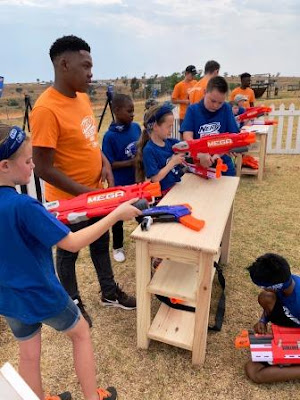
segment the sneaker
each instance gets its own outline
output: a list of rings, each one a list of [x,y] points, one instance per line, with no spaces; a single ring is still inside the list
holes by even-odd
[[[122,248],[118,248],[120,249],[113,249],[113,256],[114,260],[120,263],[124,262],[126,258],[125,255],[124,249]]]
[[[123,309],[132,310],[136,308],[136,299],[132,296],[127,295],[124,291],[123,292],[117,283],[116,286],[116,291],[115,295],[111,296],[105,296],[103,295],[101,300],[103,306],[112,307],[118,307]]]
[[[107,389],[103,389],[101,388],[97,389],[97,393],[99,396],[99,400],[103,400],[105,399],[109,400],[113,400],[117,399],[117,392],[115,388],[113,387],[108,387]]]
[[[88,324],[91,329],[92,325],[92,321],[89,315],[86,311],[83,304],[81,298],[79,297],[75,297],[77,298],[73,299],[74,303],[77,305],[80,310],[83,317],[84,317]]]
[[[67,391],[55,396],[47,396],[46,395],[45,400],[71,400],[72,398],[71,393]]]

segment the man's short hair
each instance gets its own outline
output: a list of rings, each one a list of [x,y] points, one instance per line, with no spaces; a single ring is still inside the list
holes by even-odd
[[[243,72],[240,76],[241,81],[245,78],[251,78],[251,74],[250,74],[246,72],[244,74]]]
[[[267,253],[257,258],[248,268],[252,281],[257,282],[267,282],[271,284],[276,284],[286,282],[290,278],[291,274],[290,268],[288,263],[286,259],[278,254],[271,253]]]
[[[220,69],[220,64],[217,62],[213,60],[210,60],[206,62],[204,70],[204,73],[207,74],[209,73],[210,74],[214,73],[215,71]]]
[[[90,53],[91,50],[90,47],[84,40],[73,35],[67,35],[69,36],[64,36],[56,40],[52,45],[49,52],[50,57],[52,62],[53,62],[55,58],[67,51],[72,52],[77,52],[83,50],[84,50]]]
[[[113,95],[112,102],[112,110],[114,111],[119,108],[123,107],[129,103],[129,102],[132,103],[132,99],[129,95],[117,93]]]
[[[224,78],[220,76],[217,76],[210,79],[207,85],[206,92],[211,92],[215,89],[221,93],[226,94],[228,91],[228,86],[227,82]]]

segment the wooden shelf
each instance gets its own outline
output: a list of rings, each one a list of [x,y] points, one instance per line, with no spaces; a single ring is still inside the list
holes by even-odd
[[[192,351],[194,333],[195,319],[195,313],[191,312],[173,309],[162,303],[152,323],[148,332],[148,337],[151,339],[163,342],[175,346]]]
[[[258,169],[254,169],[245,167],[242,167],[241,170],[241,174],[248,175],[258,175]]]
[[[195,265],[185,264],[167,260],[163,260],[157,269],[148,287],[149,293],[157,294],[169,297],[179,298],[185,302],[185,305],[189,305],[195,307],[195,303],[197,286],[197,269]]]

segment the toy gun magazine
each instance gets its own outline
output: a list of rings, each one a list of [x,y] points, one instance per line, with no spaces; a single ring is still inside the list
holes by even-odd
[[[146,200],[142,199],[132,205],[142,210],[142,215],[135,219],[141,224],[141,229],[144,231],[148,231],[153,223],[159,222],[163,223],[170,222],[178,222],[187,227],[191,229],[196,231],[200,231],[205,225],[205,221],[196,218],[192,216],[192,209],[190,205],[186,204],[163,206],[157,206],[150,208]]]
[[[300,328],[291,328],[283,327],[272,324],[271,327],[273,332],[265,334],[257,334],[252,331],[242,331],[240,335],[235,340],[235,348],[251,347],[250,348],[252,362],[267,362],[273,365],[296,364],[300,364]]]
[[[85,193],[68,200],[62,200],[50,202],[44,204],[45,208],[54,215],[57,219],[66,224],[73,224],[96,217],[106,216],[119,205],[124,202],[134,198],[145,199],[150,203],[154,202],[156,197],[161,197],[161,190],[159,182],[155,183],[147,182],[140,183],[126,186],[118,186],[105,189],[101,189]]]
[[[256,141],[255,132],[247,132],[245,133],[227,133],[210,135],[198,139],[183,141],[176,143],[172,148],[175,154],[182,154],[186,157],[183,165],[187,167],[189,171],[205,178],[220,178],[222,172],[227,172],[227,166],[223,164],[222,159],[218,158],[216,164],[215,168],[204,168],[200,163],[198,153],[208,153],[212,155],[217,154],[222,154],[232,152],[238,152],[242,151],[244,152],[248,150],[248,146]]]

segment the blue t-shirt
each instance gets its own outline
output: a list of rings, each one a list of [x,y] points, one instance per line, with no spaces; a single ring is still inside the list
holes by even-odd
[[[136,153],[136,145],[141,133],[141,128],[137,123],[133,122],[127,125],[123,125],[116,123],[111,124],[108,131],[105,134],[103,139],[102,150],[105,155],[111,164],[116,161],[127,161],[135,157]],[[135,167],[125,167],[118,169],[113,169],[113,173],[116,187],[118,185],[122,186],[135,183]]]
[[[14,188],[4,186],[0,188],[0,298],[0,314],[17,319],[28,324],[33,324],[54,316],[61,312],[66,307],[68,300],[68,295],[56,276],[54,268],[51,247],[61,240],[69,233],[69,229],[54,217],[36,200],[26,195],[18,194]]]
[[[193,138],[196,139],[210,135],[229,132],[230,133],[236,133],[240,132],[232,112],[232,108],[228,103],[224,103],[221,108],[214,112],[207,110],[204,105],[204,98],[200,102],[189,106],[184,119],[180,127],[180,132],[189,131],[193,132]],[[228,166],[228,170],[222,175],[235,176],[235,168],[231,157],[225,154],[222,158],[223,162]]]
[[[165,167],[169,160],[174,154],[172,147],[174,144],[180,142],[176,139],[172,138],[165,139],[165,146],[161,147],[157,145],[150,140],[148,141],[143,150],[143,163],[145,171],[146,177],[149,178],[158,174],[161,169]],[[179,166],[175,166],[160,182],[162,191],[164,191],[172,187],[175,183],[180,181],[182,175],[181,170]]]
[[[280,291],[276,293],[283,307],[285,314],[292,320],[300,325],[300,277],[296,275],[292,275],[292,277],[295,282],[295,286],[293,291],[290,296],[286,296],[281,292]]]

